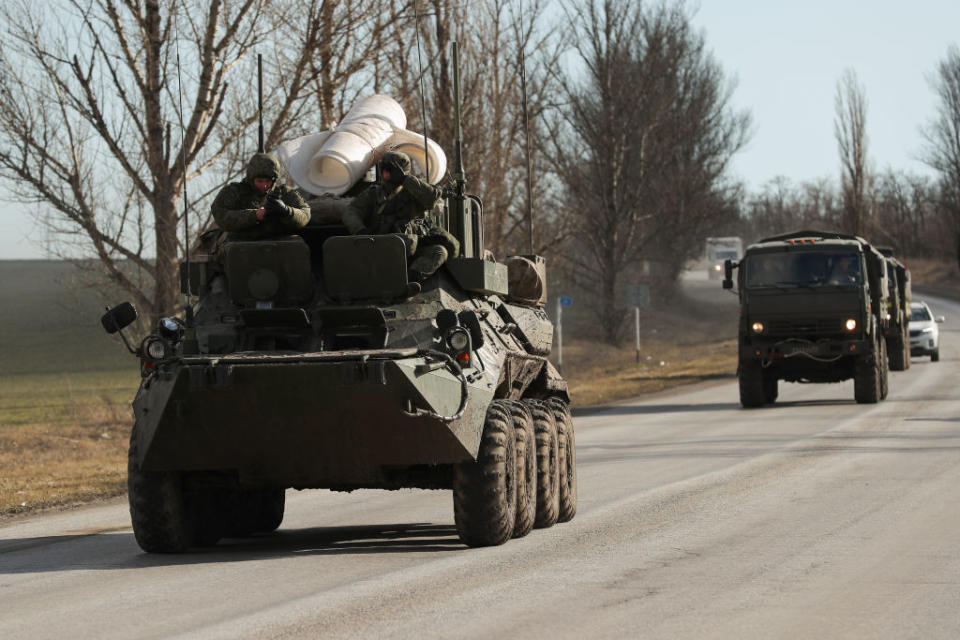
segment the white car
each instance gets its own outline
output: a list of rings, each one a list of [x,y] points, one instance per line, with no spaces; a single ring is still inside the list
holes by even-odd
[[[937,324],[945,321],[944,316],[934,317],[928,305],[924,302],[911,302],[910,309],[911,313],[909,322],[910,338],[910,350],[911,356],[920,356],[929,355],[933,363],[939,360],[939,330]]]

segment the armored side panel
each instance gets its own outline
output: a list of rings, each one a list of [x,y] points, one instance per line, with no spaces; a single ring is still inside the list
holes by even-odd
[[[457,258],[448,260],[445,264],[459,286],[466,291],[488,295],[497,295],[506,296],[508,292],[508,271],[506,265],[499,263],[479,258]]]
[[[539,308],[535,308],[510,304],[504,304],[498,309],[505,321],[516,325],[516,334],[520,339],[525,348],[531,353],[539,355],[549,355],[552,346],[553,336],[553,326],[544,310]]]
[[[277,240],[233,241],[224,244],[221,250],[222,261],[228,278],[230,299],[243,306],[254,306],[258,303],[269,301],[276,304],[306,302],[312,297],[314,280],[310,268],[310,250],[304,241],[297,236]]]
[[[327,239],[323,245],[324,271],[328,295],[335,299],[345,302],[353,300],[388,300],[398,298],[406,292],[407,281],[406,244],[397,234],[376,236],[338,236]]]

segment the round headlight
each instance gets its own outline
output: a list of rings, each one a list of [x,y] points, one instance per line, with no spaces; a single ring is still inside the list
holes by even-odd
[[[449,345],[454,351],[461,352],[469,348],[469,333],[464,328],[456,328],[447,333],[447,341]]]
[[[763,323],[759,322],[754,322],[751,326],[753,332],[757,333],[761,333],[764,331],[764,327]]]
[[[146,344],[145,351],[148,357],[154,360],[159,360],[164,358],[166,353],[166,347],[162,340],[151,340]]]
[[[857,323],[855,319],[851,318],[852,319],[847,319],[844,326],[847,331],[854,331],[857,327]]]

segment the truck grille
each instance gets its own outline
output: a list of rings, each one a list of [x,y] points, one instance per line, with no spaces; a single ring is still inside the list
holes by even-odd
[[[766,321],[765,335],[781,337],[812,336],[829,336],[843,333],[842,320],[837,318],[822,319],[783,319]]]

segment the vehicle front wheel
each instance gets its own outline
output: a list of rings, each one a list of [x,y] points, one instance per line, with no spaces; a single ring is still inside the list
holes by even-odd
[[[931,360],[931,362],[938,362],[939,360],[939,348],[938,348],[933,351],[932,351],[930,356]]]
[[[137,461],[137,447],[138,425],[134,423],[128,454],[128,500],[135,539],[143,551],[154,553],[177,553],[186,551],[194,541],[195,524],[185,496],[183,474],[178,472],[143,471]]]
[[[741,405],[745,408],[753,408],[765,405],[765,387],[762,366],[759,360],[742,360],[739,365],[738,378]]]
[[[515,440],[512,417],[509,406],[504,400],[494,400],[487,411],[482,433],[480,445],[476,460],[455,465],[453,483],[453,495],[455,524],[460,539],[470,547],[501,545],[511,538],[515,522],[517,502]]]

